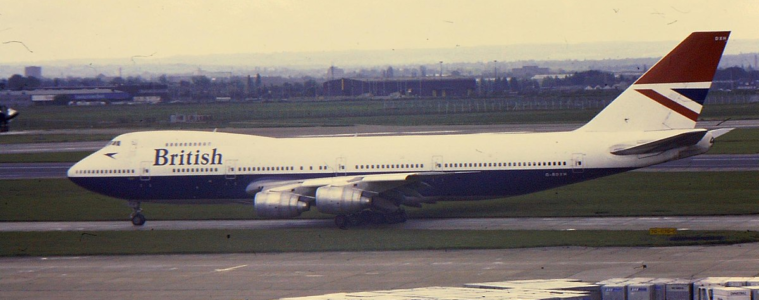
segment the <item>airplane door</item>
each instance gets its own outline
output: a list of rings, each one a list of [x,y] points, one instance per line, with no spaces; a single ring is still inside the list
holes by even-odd
[[[138,141],[136,140],[132,140],[130,144],[131,144],[128,149],[129,149],[129,155],[133,157],[136,153],[138,146]]]
[[[573,173],[583,173],[585,168],[584,159],[585,154],[583,153],[574,153],[572,156],[572,169]]]
[[[141,182],[142,181],[149,181],[150,179],[150,168],[153,162],[147,161],[142,161],[140,164],[140,171],[139,173]]]
[[[438,155],[432,157],[432,167],[434,171],[438,171],[443,169],[443,157]]]
[[[346,175],[347,171],[346,158],[344,157],[339,157],[336,159],[335,166],[335,175],[338,176],[342,176]]]
[[[237,160],[226,160],[225,163],[225,178],[231,180],[235,179],[237,171],[236,170],[236,166]]]

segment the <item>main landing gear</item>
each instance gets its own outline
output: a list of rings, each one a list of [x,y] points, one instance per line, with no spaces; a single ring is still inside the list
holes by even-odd
[[[366,223],[371,224],[391,224],[402,223],[407,220],[407,213],[402,209],[398,209],[397,211],[390,213],[385,213],[376,211],[368,210],[346,215],[344,214],[337,215],[334,220],[335,221],[335,225],[341,229],[346,229],[350,226],[358,226]]]
[[[129,205],[133,210],[133,212],[130,216],[131,222],[136,226],[143,226],[146,221],[146,220],[145,216],[141,213],[140,202],[134,201],[129,201]]]

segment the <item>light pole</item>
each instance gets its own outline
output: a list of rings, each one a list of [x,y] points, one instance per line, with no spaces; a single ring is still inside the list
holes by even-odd
[[[498,76],[497,75],[497,60],[494,60],[494,73],[493,90],[493,94],[495,94],[496,88],[496,84]]]
[[[495,78],[499,77],[497,75],[497,60],[494,60],[494,78]]]
[[[440,77],[442,80],[443,74],[443,61],[438,62],[440,63]]]

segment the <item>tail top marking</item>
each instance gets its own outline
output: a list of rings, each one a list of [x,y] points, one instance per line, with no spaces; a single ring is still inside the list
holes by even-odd
[[[673,83],[692,82],[711,82],[730,34],[729,30],[724,32],[694,32],[634,83],[638,84]]]

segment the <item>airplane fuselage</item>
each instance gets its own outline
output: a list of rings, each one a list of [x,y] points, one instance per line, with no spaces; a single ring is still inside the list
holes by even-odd
[[[643,139],[654,140],[658,138],[656,131],[635,137],[613,133],[559,132],[549,133],[491,133],[460,135],[438,135],[308,138],[276,138],[224,133],[175,131],[126,133],[114,139],[109,145],[70,169],[69,176],[76,183],[93,191],[118,198],[143,201],[216,202],[251,202],[254,191],[247,187],[258,182],[286,181],[352,175],[427,172],[442,173],[450,176],[432,176],[421,181],[428,186],[419,191],[424,200],[473,200],[525,194],[622,172],[675,159],[687,152],[688,156],[707,151],[708,144],[696,151],[684,147],[651,155],[637,156],[619,156],[608,152],[612,147]]]

